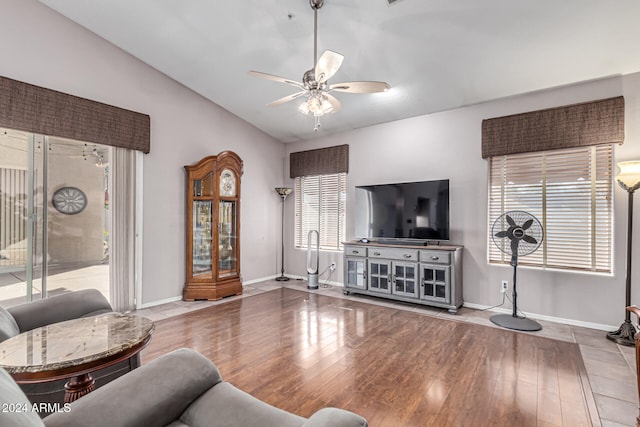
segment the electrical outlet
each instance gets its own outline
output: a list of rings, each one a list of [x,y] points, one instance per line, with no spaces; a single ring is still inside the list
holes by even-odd
[[[508,281],[506,280],[502,280],[501,285],[501,293],[503,293],[507,292],[508,288]]]
[[[330,269],[331,271],[335,271],[336,267],[336,262],[332,262],[330,265]]]

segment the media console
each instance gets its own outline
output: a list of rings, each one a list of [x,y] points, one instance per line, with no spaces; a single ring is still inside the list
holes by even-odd
[[[376,242],[363,243],[359,241],[344,242],[344,294],[354,293],[369,295],[426,305],[447,308],[449,312],[456,314],[458,308],[463,305],[462,290],[462,246],[452,245],[429,245],[425,246],[388,244]]]

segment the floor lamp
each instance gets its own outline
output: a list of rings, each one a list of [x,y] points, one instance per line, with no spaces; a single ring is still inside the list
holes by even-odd
[[[287,281],[291,278],[284,276],[284,228],[285,206],[285,201],[288,195],[293,191],[291,188],[281,187],[276,187],[275,190],[282,198],[282,209],[281,244],[281,275],[274,280],[279,281]]]
[[[628,192],[628,218],[627,241],[626,276],[626,296],[625,307],[631,306],[631,271],[632,249],[633,200],[633,194],[636,189],[640,188],[640,161],[628,161],[618,163],[621,172],[615,177],[620,186]],[[607,333],[607,339],[622,345],[631,346],[635,346],[634,338],[636,331],[630,319],[630,312],[625,310],[625,320],[618,330]]]

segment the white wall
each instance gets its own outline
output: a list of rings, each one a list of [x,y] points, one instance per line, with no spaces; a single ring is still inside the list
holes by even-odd
[[[280,199],[274,194],[273,187],[292,183],[288,178],[288,165],[282,160],[292,151],[342,144],[350,144],[351,168],[348,178],[348,200],[352,200],[354,185],[446,178],[451,179],[452,241],[464,245],[464,299],[483,306],[499,303],[498,285],[501,279],[511,280],[510,268],[489,266],[486,262],[486,192],[487,164],[480,156],[481,119],[621,95],[626,99],[626,144],[616,148],[616,161],[640,158],[640,128],[636,118],[640,112],[640,74],[619,77],[510,98],[455,110],[385,124],[312,141],[284,146],[263,133],[34,0],[0,0],[4,23],[0,28],[0,75],[148,114],[151,118],[151,153],[144,156],[144,223],[143,304],[179,296],[184,282],[184,165],[227,149],[235,151],[243,158],[245,172],[242,182],[242,270],[245,281],[273,275],[278,269]],[[606,325],[619,325],[624,315],[624,279],[626,216],[626,194],[616,187],[615,214],[615,275],[611,277],[583,274],[521,269],[519,277],[520,307],[528,312]],[[286,271],[305,276],[305,253],[293,248],[293,224],[289,220],[286,232]],[[321,268],[336,260],[340,268],[328,279],[342,282],[342,255],[332,252],[322,255]],[[633,301],[640,300],[640,271],[635,267]],[[293,218],[293,197],[287,200],[287,217]],[[640,254],[640,233],[636,232],[634,246]],[[347,237],[353,236],[353,222],[347,222]]]
[[[184,190],[185,182],[183,166],[197,161],[202,157],[228,150],[234,151],[244,160],[244,174],[242,178],[241,223],[242,231],[241,252],[243,277],[245,282],[276,274],[276,250],[278,246],[280,199],[272,188],[282,184],[283,144],[153,69],[114,46],[34,0],[0,0],[3,22],[0,28],[0,75],[147,114],[151,116],[151,153],[144,156],[143,278],[142,303],[146,304],[180,296],[185,278]]]
[[[616,161],[640,159],[640,123],[637,118],[640,108],[640,73],[508,98],[468,107],[384,124],[307,142],[287,145],[286,153],[333,145],[350,144],[350,167],[347,186],[347,238],[354,238],[352,213],[355,185],[450,178],[452,243],[464,245],[464,300],[475,305],[492,306],[500,303],[499,283],[503,279],[511,281],[511,267],[489,266],[486,261],[487,211],[487,162],[481,158],[481,120],[488,118],[623,95],[626,103],[626,144],[615,148]],[[625,290],[625,257],[627,193],[615,186],[615,276],[548,271],[520,268],[518,277],[519,307],[526,312],[601,325],[619,326],[624,318]],[[289,249],[286,254],[287,271],[297,275],[305,276],[305,252],[293,248],[293,224],[289,223],[286,231]],[[339,267],[330,280],[342,281],[342,259],[340,253],[328,252],[322,254],[320,270],[335,259]],[[635,265],[632,302],[640,302],[640,265]],[[288,217],[293,218],[293,196],[288,203]],[[640,252],[640,232],[636,232],[634,247]],[[288,179],[288,164],[284,174]],[[636,200],[636,210],[640,202]]]

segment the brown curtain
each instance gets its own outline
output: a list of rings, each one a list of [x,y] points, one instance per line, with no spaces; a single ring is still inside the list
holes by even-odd
[[[613,143],[624,143],[624,97],[612,98],[531,112],[482,120],[482,158],[504,155]]]
[[[150,117],[146,115],[22,82],[0,76],[0,127],[4,127],[24,131],[131,149],[149,153],[150,149]]]
[[[347,173],[349,168],[349,145],[343,145],[291,153],[290,156],[290,177],[294,178],[302,176],[319,175],[333,174],[342,172]]]

